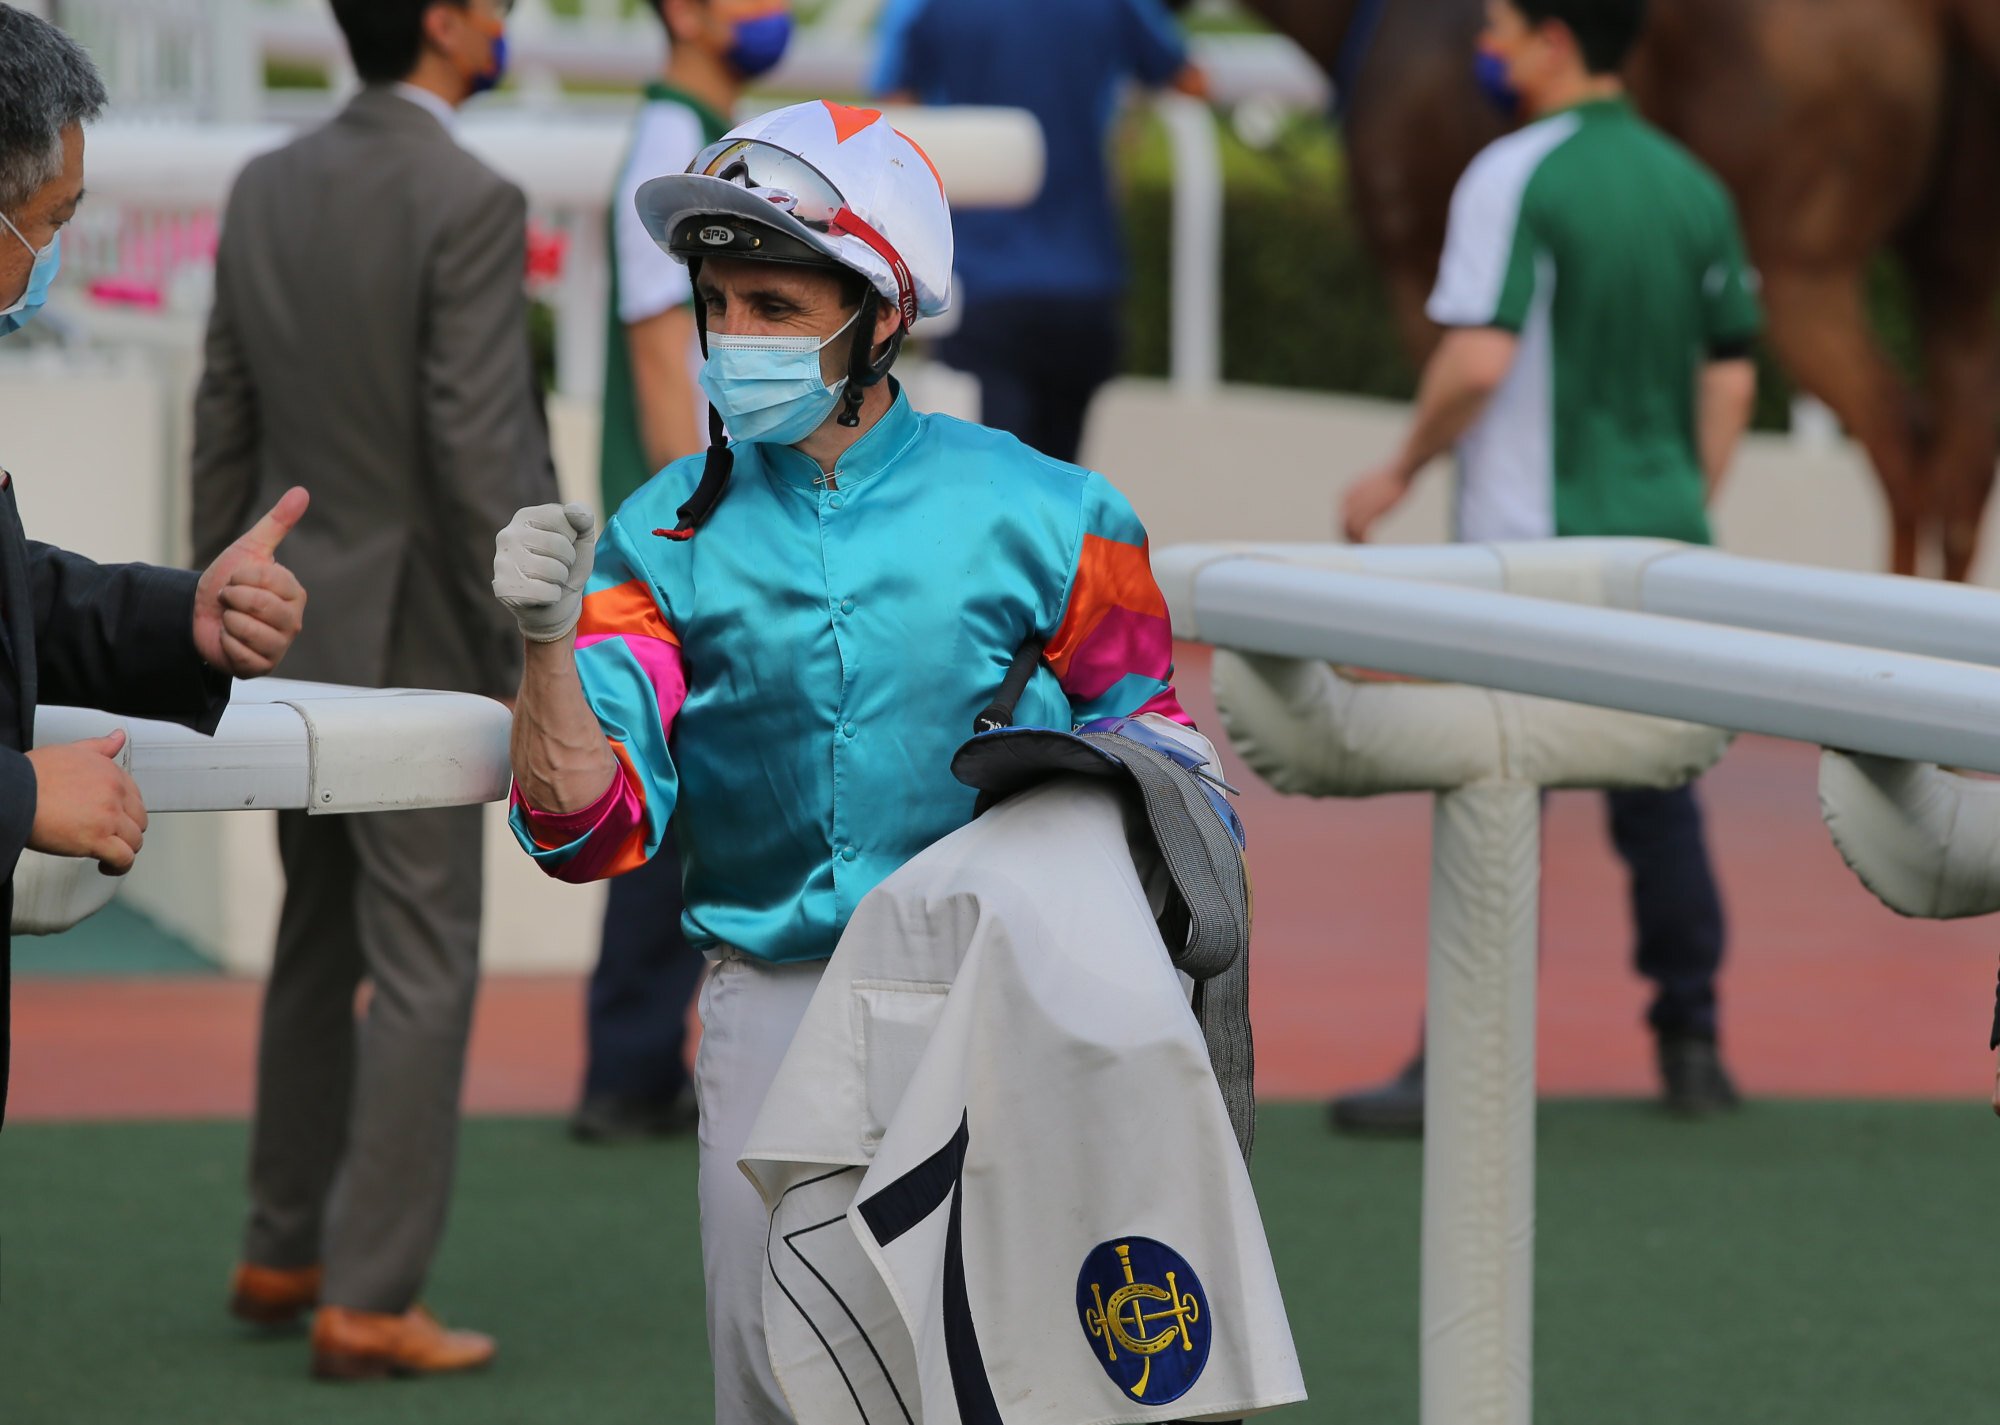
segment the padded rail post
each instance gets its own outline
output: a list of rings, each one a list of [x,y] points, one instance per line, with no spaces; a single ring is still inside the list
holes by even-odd
[[[1525,1425],[1531,1414],[1535,1112],[1534,1096],[1540,795],[1544,787],[1681,786],[1715,761],[1728,739],[1713,729],[1455,685],[1362,682],[1341,675],[1324,663],[1216,649],[1212,666],[1218,709],[1232,742],[1249,766],[1282,792],[1359,797],[1410,791],[1436,792],[1431,880],[1421,1327],[1421,1418],[1425,1425]]]
[[[1424,1425],[1527,1425],[1531,1417],[1535,1163],[1535,1048],[1540,806],[1538,788],[1517,781],[1484,781],[1436,796],[1430,905],[1421,1295],[1421,1419]]]

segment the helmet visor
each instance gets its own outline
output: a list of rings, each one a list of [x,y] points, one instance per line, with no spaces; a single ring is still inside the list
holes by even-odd
[[[837,186],[809,162],[789,151],[758,139],[724,139],[698,153],[686,172],[690,175],[713,178],[739,186],[819,234],[858,239],[887,265],[897,288],[896,302],[905,328],[915,322],[920,310],[911,270],[891,243],[852,209]]]
[[[719,141],[698,153],[686,172],[716,178],[741,186],[814,229],[827,232],[847,205],[839,189],[813,166],[793,153],[757,139]]]

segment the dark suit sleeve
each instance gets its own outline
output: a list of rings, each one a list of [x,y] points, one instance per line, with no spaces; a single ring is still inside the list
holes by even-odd
[[[196,562],[204,566],[212,561],[251,524],[257,478],[256,461],[259,433],[257,395],[236,321],[230,278],[232,252],[229,237],[236,225],[226,219],[217,255],[214,293],[205,342],[204,367],[194,402],[194,442],[192,462],[192,535]]]
[[[229,702],[230,678],[202,662],[193,642],[193,609],[198,574],[142,564],[107,565],[31,540],[28,546],[40,703],[91,707],[118,714],[175,721],[204,734],[212,734]]]
[[[26,849],[38,805],[38,784],[32,764],[24,753],[10,748],[0,747],[0,880],[11,881],[22,852]]]
[[[491,593],[495,537],[521,507],[558,498],[526,335],[526,202],[518,188],[497,181],[476,193],[446,227],[433,257],[423,376],[426,429],[435,488],[432,493],[444,540],[434,553],[468,616],[495,647],[497,669],[517,666],[519,638],[515,623]]]

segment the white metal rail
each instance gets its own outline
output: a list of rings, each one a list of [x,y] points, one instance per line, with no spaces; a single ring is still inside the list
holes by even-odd
[[[502,110],[489,115],[471,114],[458,130],[461,143],[523,187],[536,211],[564,233],[565,249],[560,285],[552,293],[557,319],[555,367],[565,393],[588,397],[601,389],[608,279],[604,225],[619,166],[629,141],[629,121],[618,116]],[[176,244],[190,228],[205,232],[212,245],[215,219],[235,175],[250,158],[287,140],[295,131],[281,124],[139,123],[112,121],[93,127],[88,139],[90,187],[123,217],[116,230],[97,235],[88,217],[72,251],[84,279],[110,275],[133,256],[133,215],[161,215],[161,233],[148,250],[156,261],[207,262],[191,243],[163,254],[153,249]],[[965,207],[1016,207],[1040,192],[1045,161],[1041,131],[1032,116],[1021,110],[968,106],[890,109],[892,121],[916,138],[937,165],[957,205]]]
[[[1268,740],[1275,717],[1323,737],[1344,727],[1336,704],[1283,689],[1334,662],[1805,741],[1897,761],[1828,757],[1821,792],[1838,844],[1870,887],[1906,914],[1971,914],[2000,903],[2000,877],[1978,859],[2000,841],[2000,811],[1981,784],[1907,765],[1940,762],[2000,774],[2000,667],[2000,594],[1915,580],[1795,568],[1657,542],[1610,540],[1479,547],[1183,546],[1154,558],[1177,635],[1268,659],[1216,658],[1223,715]],[[1477,873],[1441,857],[1433,867],[1430,1038],[1421,1345],[1424,1425],[1525,1425],[1530,1418],[1532,1183],[1534,790],[1491,779],[1440,796],[1439,827],[1452,811],[1479,824]],[[1478,933],[1441,941],[1439,927],[1477,925]],[[1396,688],[1395,693],[1446,695],[1460,690]]]
[[[2000,773],[2000,670],[1958,662],[1611,609],[1601,609],[1389,577],[1237,559],[1208,564],[1193,580],[1194,601],[1174,607],[1176,635],[1246,651],[1337,662],[1778,736],[1848,750]]]
[[[351,80],[341,39],[323,3],[244,0],[66,0],[63,18],[93,46],[112,84],[114,117],[255,126],[268,117],[262,67],[273,60],[323,68],[340,88]],[[1223,177],[1213,115],[1207,105],[1169,95],[1157,109],[1174,156],[1171,374],[1183,396],[1213,390],[1220,376]],[[516,89],[481,106],[494,113],[529,109],[537,126],[577,104],[561,92],[564,83],[634,88],[658,72],[663,51],[659,27],[650,17],[610,18],[616,7],[592,3],[578,19],[556,18],[542,0],[521,0],[511,30]],[[1208,73],[1215,103],[1324,111],[1331,89],[1320,70],[1291,41],[1272,35],[1195,36],[1191,52]],[[865,90],[876,51],[872,36],[845,22],[811,31],[763,83],[773,93],[857,95]],[[585,339],[580,328],[559,339],[558,366],[565,387],[586,394],[595,391],[601,332]],[[603,238],[596,218],[579,209],[561,218],[571,260],[592,270]],[[587,269],[557,294],[559,314],[603,298],[602,275]],[[954,203],[982,203],[976,170],[963,170],[951,182]]]
[[[55,705],[37,713],[37,745],[48,746],[126,730],[129,744],[122,758],[151,812],[305,809],[318,815],[477,804],[504,798],[511,780],[508,747],[511,716],[503,703],[470,694],[394,689],[367,689],[280,679],[236,683],[230,705],[212,738],[169,723]]]
[[[236,683],[230,705],[212,738],[173,724],[65,706],[43,707],[37,718],[37,744],[47,746],[91,738],[122,728],[127,738],[118,760],[131,774],[150,813],[290,809],[319,814],[388,811],[477,804],[504,798],[510,783],[508,748],[511,715],[500,702],[468,694],[356,688],[278,679]],[[28,851],[15,871],[14,933],[48,934],[65,930],[105,907],[119,884],[88,858],[59,858]]]
[[[1241,557],[1543,597],[1981,664],[2000,664],[2000,599],[1989,589],[1888,575],[1860,573],[1730,555],[1708,548],[1651,538],[1577,538],[1514,544],[1466,544],[1442,546],[1362,546],[1319,544],[1244,544],[1182,547],[1160,566],[1163,579],[1217,560]]]

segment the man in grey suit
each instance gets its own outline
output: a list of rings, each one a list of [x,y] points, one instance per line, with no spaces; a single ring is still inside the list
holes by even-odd
[[[287,666],[295,677],[361,685],[432,687],[507,697],[516,685],[519,651],[512,618],[489,595],[492,541],[518,507],[557,498],[525,326],[526,209],[522,193],[455,144],[455,109],[495,80],[505,57],[500,0],[333,0],[364,89],[331,123],[248,165],[225,212],[196,422],[193,522],[197,549],[212,552],[260,501],[294,483],[310,490],[316,519],[295,536],[293,567],[315,596],[316,619]],[[347,1379],[468,1369],[492,1358],[490,1338],[443,1329],[416,1301],[443,1232],[454,1167],[460,1087],[476,984],[481,892],[481,811],[477,807],[327,819],[283,812],[278,833],[287,887],[263,1015],[250,1169],[251,1210],[230,1307],[259,1325],[292,1324],[314,1305],[313,1373]],[[365,1020],[356,1025],[356,989],[371,984]]]

